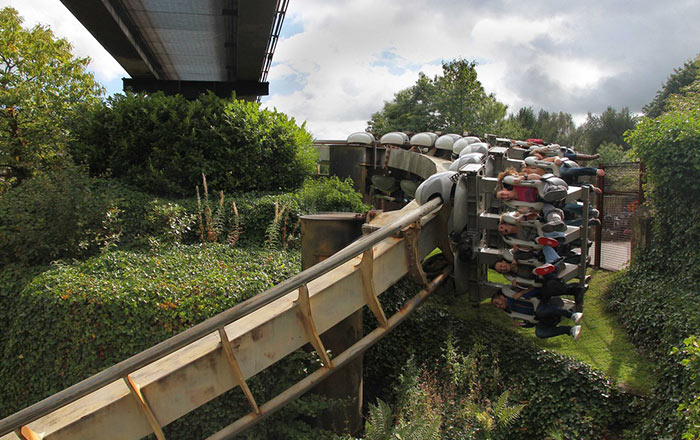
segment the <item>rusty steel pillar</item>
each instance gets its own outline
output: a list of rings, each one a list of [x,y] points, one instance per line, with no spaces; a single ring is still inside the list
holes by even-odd
[[[350,177],[353,181],[353,186],[356,191],[364,195],[368,193],[369,189],[367,185],[367,174],[368,166],[372,165],[373,157],[373,151],[364,146],[352,145],[342,145],[331,145],[329,148],[329,175],[336,176],[342,180]]]
[[[362,235],[363,215],[351,213],[326,213],[301,217],[302,250],[302,271],[334,254]],[[360,356],[347,365],[339,369],[313,389],[317,393],[333,400],[346,399],[347,403],[335,411],[325,411],[316,419],[320,426],[338,433],[348,432],[354,434],[362,430],[363,422],[361,411],[363,398],[363,358]],[[320,335],[324,347],[334,355],[342,352],[363,337],[362,320],[362,311],[361,309]]]

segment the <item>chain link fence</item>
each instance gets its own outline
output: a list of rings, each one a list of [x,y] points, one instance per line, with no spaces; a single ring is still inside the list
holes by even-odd
[[[597,184],[603,191],[603,195],[597,197],[597,208],[600,212],[601,225],[596,229],[592,252],[595,257],[594,266],[609,270],[619,270],[629,265],[633,254],[632,224],[635,211],[641,202],[640,179],[642,171],[638,162],[631,162],[605,166],[605,176],[598,178]]]

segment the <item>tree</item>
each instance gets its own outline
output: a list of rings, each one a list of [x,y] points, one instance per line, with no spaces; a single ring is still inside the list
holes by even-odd
[[[666,110],[667,102],[671,95],[684,94],[683,89],[691,84],[700,77],[700,53],[695,59],[687,61],[682,68],[676,68],[671,74],[664,85],[656,94],[653,100],[643,108],[645,115],[652,118],[658,117]]]
[[[458,133],[469,132],[481,134],[494,129],[499,122],[503,120],[507,107],[496,100],[494,94],[487,94],[478,80],[474,62],[460,59],[442,63],[443,73],[431,79],[421,72],[416,84],[395,94],[394,100],[385,103],[382,110],[373,114],[368,124],[368,130],[378,134],[396,130],[411,131],[437,131]]]
[[[517,136],[510,134],[504,134],[504,135],[521,139],[536,138],[542,139],[548,142],[569,145],[575,132],[575,126],[571,114],[562,112],[556,113],[541,109],[536,117],[532,107],[521,107],[518,112],[509,116],[507,120],[509,124],[521,127],[520,132],[516,132]],[[500,130],[498,134],[503,134]]]
[[[92,73],[87,72],[88,58],[77,58],[72,54],[70,43],[64,39],[57,39],[50,29],[38,25],[29,30],[22,27],[22,19],[15,9],[8,7],[0,10],[0,175],[9,182],[17,184],[31,176],[37,171],[66,156],[64,148],[70,133],[66,122],[79,116],[76,112],[99,101],[104,89],[95,81]]]
[[[583,134],[585,146],[586,150],[591,153],[597,152],[600,146],[605,143],[613,143],[621,146],[623,150],[627,150],[631,147],[627,142],[624,135],[628,130],[634,129],[637,123],[637,117],[630,114],[629,108],[625,107],[620,112],[609,106],[600,116],[588,113],[586,122],[580,127]]]

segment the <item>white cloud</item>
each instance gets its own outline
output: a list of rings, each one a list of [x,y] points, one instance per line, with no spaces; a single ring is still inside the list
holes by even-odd
[[[588,112],[601,113],[608,105],[619,109],[627,105],[633,113],[650,101],[669,73],[700,50],[700,29],[695,22],[700,13],[700,3],[686,1],[667,4],[656,0],[639,0],[632,9],[627,3],[593,0],[588,2],[480,0],[405,0],[401,2],[386,0],[292,0],[285,21],[293,27],[292,35],[279,41],[269,77],[271,94],[262,101],[305,122],[316,137],[343,138],[350,132],[363,129],[367,120],[400,90],[414,84],[420,71],[432,76],[440,72],[440,61],[461,58],[478,61],[478,76],[488,93],[492,92],[514,112],[522,106],[569,112],[579,119]],[[56,34],[72,41],[77,55],[93,58],[91,68],[102,83],[127,75],[57,0],[0,0],[0,6],[14,5],[31,25],[38,22],[49,24]]]

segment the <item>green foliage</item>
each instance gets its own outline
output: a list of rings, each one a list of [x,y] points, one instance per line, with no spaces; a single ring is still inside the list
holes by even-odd
[[[575,131],[575,126],[571,115],[563,112],[555,113],[541,109],[536,117],[532,107],[522,107],[516,114],[510,115],[508,119],[511,123],[519,125],[522,129],[517,139],[539,138],[552,143],[558,143],[564,145],[570,145]]]
[[[589,113],[586,121],[580,128],[583,137],[585,150],[590,153],[596,153],[602,144],[611,143],[621,146],[624,151],[627,151],[630,147],[624,134],[629,130],[634,129],[637,123],[637,117],[630,113],[629,108],[625,107],[619,112],[612,107],[608,107],[601,115],[597,115]]]
[[[159,253],[115,251],[91,258],[81,263],[57,264],[25,284],[21,290],[12,292],[14,299],[4,306],[8,307],[4,331],[9,335],[3,350],[0,375],[14,378],[4,382],[0,390],[0,412],[3,417],[155,344],[266,289],[298,272],[301,263],[297,254],[281,251],[243,250],[212,244],[203,249],[198,246],[172,246],[162,249]],[[18,285],[6,279],[7,285],[0,286],[0,291],[7,292]]]
[[[385,440],[392,439],[394,422],[394,415],[389,405],[380,399],[379,398],[376,405],[370,405],[369,412],[369,416],[365,428],[365,440]]]
[[[21,263],[26,265],[43,264],[59,259],[84,258],[99,252],[104,252],[119,244],[123,247],[145,245],[156,246],[162,243],[192,241],[190,235],[195,223],[191,203],[158,199],[111,180],[89,178],[85,169],[69,164],[62,168],[41,173],[0,196],[0,264]]]
[[[85,172],[77,167],[68,166],[62,169],[42,173],[0,196],[0,263],[5,264],[16,262],[35,264],[47,263],[55,259],[78,257],[92,253],[120,235],[119,209],[95,193]]]
[[[298,193],[299,204],[301,209],[304,213],[327,212],[355,212],[360,213],[368,211],[371,207],[362,202],[362,195],[353,189],[353,181],[349,178],[341,181],[336,175],[331,177],[314,180],[310,179],[306,181]]]
[[[65,156],[65,146],[71,135],[67,122],[83,117],[85,111],[98,102],[103,90],[87,69],[89,58],[78,58],[73,55],[71,45],[64,39],[56,39],[50,29],[37,25],[30,29],[22,28],[22,19],[14,8],[6,7],[0,11],[0,86],[0,178],[16,184],[32,176],[36,171],[50,167]]]
[[[397,93],[392,102],[385,102],[383,109],[373,115],[368,124],[368,131],[379,133],[399,130],[420,131],[438,131],[459,133],[470,132],[482,134],[495,128],[497,123],[505,116],[506,106],[496,100],[493,94],[487,95],[477,78],[476,63],[461,59],[442,63],[443,73],[431,79],[421,72],[416,84]]]
[[[668,109],[668,100],[673,95],[686,94],[685,87],[697,81],[700,76],[700,57],[697,56],[693,59],[686,61],[681,68],[677,68],[672,72],[660,91],[658,91],[651,103],[647,104],[643,109],[646,116],[651,118],[655,118],[662,115]]]
[[[198,222],[198,209],[193,200],[178,200],[162,199],[138,191],[112,180],[89,178],[82,168],[69,165],[62,169],[43,173],[0,195],[0,264],[21,263],[26,265],[45,264],[58,259],[83,258],[114,248],[117,244],[122,248],[148,248],[154,251],[169,243],[188,243],[201,242],[202,232],[208,242],[261,245],[266,242],[278,248],[296,244],[300,235],[299,215],[324,211],[346,211],[363,212],[369,208],[361,202],[361,196],[354,191],[349,181],[341,182],[336,178],[307,181],[299,192],[262,195],[258,192],[226,197],[221,192],[209,202],[209,210],[203,209],[202,220]]]
[[[600,156],[599,160],[596,162],[606,165],[614,165],[619,163],[635,161],[631,151],[626,151],[619,145],[610,142],[606,142],[601,144],[597,151]]]
[[[396,416],[392,413],[389,406],[380,399],[377,405],[370,406],[370,416],[366,428],[366,440],[379,439],[410,438],[426,439],[430,438],[451,439],[474,438],[503,438],[511,427],[517,420],[524,404],[509,405],[509,391],[502,392],[493,403],[481,393],[480,380],[478,376],[478,361],[457,352],[449,338],[442,361],[433,372],[425,368],[418,370],[413,359],[409,359],[400,379]]]
[[[98,175],[108,173],[148,192],[170,195],[189,196],[201,180],[202,173],[206,174],[210,186],[226,192],[290,190],[299,187],[314,170],[316,153],[311,146],[311,135],[292,118],[273,110],[262,109],[258,103],[219,98],[212,94],[202,95],[196,100],[188,100],[181,96],[168,96],[158,93],[146,96],[128,93],[111,97],[95,112],[90,113],[73,127],[77,139],[69,145],[76,160],[89,164],[92,173]]]
[[[678,406],[677,411],[678,416],[686,421],[687,428],[683,435],[683,439],[695,440],[700,439],[700,345],[697,336],[693,335],[685,339],[683,348],[674,347],[672,351],[674,355],[682,355],[680,362],[689,373],[692,386],[686,395],[684,401]]]
[[[692,83],[687,89],[688,94],[668,97],[671,110],[654,119],[644,118],[627,137],[635,153],[646,166],[648,207],[653,213],[653,233],[646,248],[637,251],[632,267],[618,278],[608,293],[609,308],[618,314],[634,342],[652,356],[658,365],[658,384],[653,391],[653,398],[646,402],[642,409],[645,416],[630,434],[631,438],[678,438],[685,432],[692,432],[692,419],[682,419],[675,416],[679,402],[691,402],[695,398],[692,374],[668,357],[668,352],[681,345],[684,339],[696,333],[700,320],[700,307],[697,301],[700,253],[696,244],[700,239],[700,212],[696,207],[695,195],[700,188],[700,111],[692,103],[698,101],[697,88]]]
[[[693,266],[698,257],[697,246],[689,246],[689,243],[697,243],[700,238],[700,212],[695,205],[695,196],[700,190],[700,111],[696,108],[691,111],[675,111],[667,113],[656,119],[644,119],[636,130],[628,136],[629,142],[634,145],[634,152],[647,167],[647,191],[653,203],[657,237],[664,241],[658,243],[657,250],[672,258],[671,263],[676,264],[685,262],[684,266]],[[672,272],[679,271],[677,266]]]
[[[619,431],[637,422],[630,397],[623,394],[609,378],[581,362],[542,350],[509,327],[500,326],[480,317],[478,312],[461,321],[447,312],[443,302],[452,299],[438,297],[421,307],[403,324],[365,354],[365,391],[370,402],[380,396],[392,405],[398,405],[402,387],[397,385],[400,369],[412,355],[418,365],[467,365],[462,369],[453,368],[453,377],[462,378],[453,382],[479,396],[480,407],[492,414],[496,403],[505,389],[510,390],[510,402],[528,402],[514,426],[492,437],[514,439],[542,439],[557,426],[565,439],[604,438],[612,428]],[[401,282],[381,296],[387,315],[417,290],[407,282]],[[447,342],[451,337],[456,355],[451,362],[445,361]],[[368,319],[365,333],[376,326],[372,319]],[[448,376],[442,376],[438,383],[452,383]],[[446,416],[445,422],[453,419]]]

